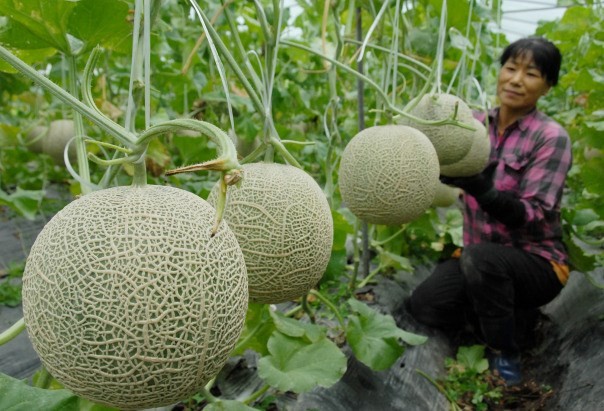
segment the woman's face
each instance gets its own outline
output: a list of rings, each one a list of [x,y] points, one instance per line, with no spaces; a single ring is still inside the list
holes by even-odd
[[[500,102],[500,106],[519,113],[527,113],[535,107],[538,100],[541,96],[546,94],[550,87],[545,77],[535,65],[533,60],[532,53],[527,52],[517,56],[509,58],[502,67],[499,74],[497,88],[497,92]]]

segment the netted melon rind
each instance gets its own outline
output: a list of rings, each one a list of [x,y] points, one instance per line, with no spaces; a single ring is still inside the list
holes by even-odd
[[[239,338],[244,323],[248,300],[247,279],[243,256],[235,237],[225,223],[214,237],[210,236],[216,211],[201,198],[183,190],[159,186],[147,186],[143,188],[117,187],[90,193],[72,202],[51,219],[38,236],[27,260],[23,280],[23,310],[28,332],[34,347],[48,371],[67,388],[87,399],[124,410],[157,407],[175,403],[192,395],[222,368]]]
[[[229,187],[224,217],[235,234],[242,248],[247,268],[250,300],[260,303],[273,304],[290,301],[304,295],[317,284],[324,273],[330,258],[333,239],[333,221],[329,205],[322,190],[312,177],[302,170],[292,166],[273,163],[255,163],[243,165],[243,179],[240,186]],[[215,186],[208,198],[209,204],[215,204],[218,186]]]
[[[73,120],[67,119],[60,119],[51,122],[49,126],[47,134],[43,141],[43,145],[42,152],[47,154],[58,164],[65,165],[64,156],[65,147],[75,135],[75,124]],[[71,142],[69,146],[68,153],[70,160],[74,160],[76,157],[76,147],[75,142]]]
[[[432,203],[435,193],[439,175],[438,159],[434,148],[426,136],[415,128],[399,125],[387,125],[368,128],[358,133],[347,145],[342,156],[339,171],[339,185],[344,204],[360,219],[372,224],[398,225],[412,221],[421,216]]]
[[[472,143],[473,131],[454,125],[425,125],[406,118],[402,118],[399,123],[411,126],[423,132],[429,139],[432,143],[437,153],[440,165],[447,165],[461,160],[470,150]],[[454,112],[456,103],[458,108],[456,120],[469,125],[473,124],[474,117],[472,111],[464,101],[456,96],[444,93],[438,94],[425,94],[414,108],[409,111],[414,116],[425,120],[434,121],[443,120],[451,117]]]
[[[490,158],[491,146],[489,135],[484,125],[479,120],[474,119],[473,124],[476,129],[470,151],[459,161],[449,165],[441,165],[440,170],[441,175],[452,177],[465,177],[474,175],[480,173],[486,166]]]

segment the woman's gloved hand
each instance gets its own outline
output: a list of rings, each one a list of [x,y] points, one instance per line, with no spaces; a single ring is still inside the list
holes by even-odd
[[[494,200],[497,196],[497,191],[494,187],[493,180],[494,174],[499,162],[495,161],[487,165],[481,173],[472,176],[464,177],[452,177],[440,176],[440,181],[445,184],[458,187],[468,194],[474,196],[479,203],[488,203]]]

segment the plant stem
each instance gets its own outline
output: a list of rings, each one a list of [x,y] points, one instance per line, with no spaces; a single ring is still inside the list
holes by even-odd
[[[254,402],[272,387],[270,385],[266,384],[247,398],[241,401],[243,403],[247,405],[248,405]]]
[[[52,380],[52,376],[44,366],[43,365],[40,369],[37,379],[34,385],[34,387],[43,389],[47,389],[49,387]]]
[[[359,289],[363,288],[365,286],[381,271],[382,267],[383,266],[379,266],[370,273],[360,282],[356,288]]]
[[[24,318],[22,318],[6,330],[0,334],[0,346],[5,344],[18,336],[18,335],[25,330]]]
[[[308,293],[302,297],[302,308],[306,313],[308,316],[310,320],[310,322],[314,324],[316,321],[315,315],[311,308],[308,304]]]
[[[126,145],[130,145],[136,138],[134,135],[119,125],[100,116],[93,110],[66,91],[47,78],[38,73],[37,71],[15,56],[4,47],[0,46],[0,56],[12,66],[25,76],[39,85],[59,99],[87,118],[106,132],[121,141]]]
[[[316,55],[331,62],[339,68],[351,74],[367,83],[377,92],[379,97],[382,98],[388,110],[389,110],[396,114],[400,115],[420,124],[427,125],[454,125],[468,130],[475,131],[475,128],[471,125],[449,118],[433,121],[428,121],[412,115],[398,108],[392,104],[389,98],[378,84],[368,77],[351,68],[340,62],[322,54],[306,46],[285,40],[281,40],[281,43],[288,46],[295,47]]]
[[[90,172],[86,150],[86,146],[83,140],[85,133],[81,114],[73,107],[73,118],[75,126],[76,146],[78,166],[79,175],[85,182],[90,183]],[[68,57],[69,64],[68,77],[68,81],[70,92],[72,95],[77,97],[79,93],[77,82],[77,66],[76,57],[72,55]],[[80,186],[82,194],[86,194],[92,191],[90,184],[84,184]]]
[[[200,390],[201,393],[208,403],[214,403],[219,402],[219,399],[210,393],[209,389],[205,388],[207,387],[202,387]]]
[[[336,306],[327,298],[320,293],[319,291],[312,289],[309,293],[315,296],[325,304],[335,315],[342,328],[345,328],[345,324],[344,320]]]

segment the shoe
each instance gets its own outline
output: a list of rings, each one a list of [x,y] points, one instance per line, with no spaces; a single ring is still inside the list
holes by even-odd
[[[520,357],[513,357],[502,355],[497,355],[492,358],[491,362],[490,367],[492,371],[497,371],[499,375],[505,382],[507,386],[519,385],[522,380],[522,377],[520,367]]]

